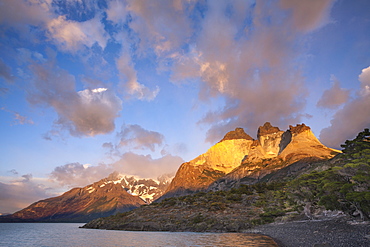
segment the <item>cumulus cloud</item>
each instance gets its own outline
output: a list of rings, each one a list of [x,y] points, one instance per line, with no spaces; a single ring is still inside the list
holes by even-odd
[[[61,48],[61,49],[75,52],[83,47],[84,45],[91,48],[96,42],[98,44],[104,49],[107,43],[108,38],[103,25],[97,17],[93,19],[83,22],[79,22],[67,20],[65,16],[60,16],[51,20],[47,23],[47,27],[49,34],[50,38],[54,40]]]
[[[132,125],[123,125],[121,132],[117,133],[120,138],[119,146],[124,147],[131,147],[135,149],[141,149],[143,150],[148,149],[154,152],[156,147],[162,146],[164,141],[164,136],[158,132],[152,131],[147,130],[136,124]]]
[[[368,68],[363,69],[361,74],[359,75],[359,79],[361,83],[361,86],[357,93],[357,96],[352,100],[346,103],[343,108],[337,111],[334,115],[331,121],[331,125],[321,131],[320,136],[320,140],[325,144],[329,146],[339,148],[340,144],[344,144],[345,140],[352,139],[361,131],[366,128],[370,128],[370,95],[368,92],[370,83],[370,79],[369,75],[370,67],[366,67]]]
[[[56,167],[50,174],[50,178],[56,181],[60,184],[64,186],[75,187],[83,187],[87,185],[95,182],[107,176],[112,172],[113,172],[112,168],[104,164],[101,164],[97,166],[91,166],[83,164],[77,162],[75,163],[71,163]]]
[[[365,96],[370,94],[370,66],[362,70],[362,72],[359,76],[359,81],[361,82],[361,86],[360,95]]]
[[[273,7],[260,0],[255,6],[247,2],[232,3],[219,1],[211,1],[201,27],[203,31],[199,33],[195,48],[181,67],[177,66],[173,78],[180,79],[187,79],[188,73],[184,73],[189,67],[191,72],[198,68],[198,74],[203,82],[199,97],[204,100],[220,96],[225,98],[225,106],[216,111],[209,112],[199,123],[211,125],[211,127],[207,134],[207,140],[212,143],[221,139],[225,132],[238,126],[242,126],[254,131],[258,126],[267,121],[273,121],[279,125],[286,125],[294,123],[302,117],[301,112],[305,104],[306,90],[304,86],[304,79],[294,61],[297,55],[296,50],[292,48],[299,37],[290,27],[289,22],[282,13],[267,11]],[[246,13],[254,18],[249,27],[244,25]],[[231,9],[232,15],[228,14],[224,9]],[[236,11],[243,8],[244,12]],[[239,30],[235,27],[244,27]]]
[[[92,50],[95,43],[104,49],[107,45],[109,34],[105,31],[113,24],[115,31],[110,33],[112,39],[119,43],[122,52],[114,60],[125,97],[151,101],[157,97],[160,90],[158,86],[150,85],[150,81],[140,81],[136,67],[138,59],[151,57],[156,60],[156,70],[170,72],[172,82],[177,83],[185,81],[200,82],[199,99],[209,103],[211,98],[223,98],[226,104],[217,111],[209,112],[200,122],[210,126],[208,141],[215,141],[221,137],[224,129],[230,129],[240,125],[252,130],[265,121],[273,121],[280,125],[293,124],[301,118],[305,103],[306,90],[299,66],[297,44],[305,33],[319,28],[328,22],[333,0],[296,1],[286,0],[269,2],[263,1],[252,2],[248,1],[139,1],[121,1],[113,0],[107,2],[107,7],[102,7],[97,4],[88,4],[89,1],[70,1],[66,4],[43,4],[37,1],[26,1],[28,5],[34,6],[42,15],[34,21],[60,50],[74,53],[84,46]],[[58,123],[63,126],[70,124],[80,126],[74,114],[53,105],[62,117]],[[21,10],[26,10],[24,1],[16,1]],[[87,134],[87,129],[77,129],[71,132]],[[86,6],[86,13],[79,12],[78,6]],[[68,95],[75,100],[82,95]],[[72,12],[80,18],[74,18],[68,12]],[[99,94],[103,95],[108,94],[110,90]],[[16,22],[24,23],[20,17]]]
[[[294,27],[301,31],[311,31],[327,23],[329,18],[329,12],[331,7],[336,0],[302,0],[298,1],[292,0],[281,0],[280,3],[281,7],[292,11],[292,15],[293,23]]]
[[[52,61],[42,64],[34,64],[29,67],[34,74],[33,83],[33,87],[29,88],[28,100],[31,104],[35,105],[39,104],[51,107],[58,113],[59,119],[54,123],[58,126],[69,131],[73,136],[91,136],[108,133],[114,130],[115,126],[114,121],[118,116],[119,111],[122,109],[122,101],[117,97],[113,91],[105,88],[91,89],[87,89],[75,92],[75,78],[66,71],[55,65]]]
[[[33,178],[31,174],[26,174],[20,178],[12,180],[6,183],[0,182],[0,207],[1,213],[13,213],[27,206],[36,201],[52,196],[49,192],[47,187]]]
[[[225,99],[225,106],[216,111],[209,112],[199,123],[211,126],[206,139],[211,142],[218,141],[227,130],[240,126],[253,130],[266,121],[273,121],[279,125],[294,124],[305,116],[302,112],[304,108],[307,92],[304,85],[305,81],[297,64],[298,56],[297,44],[304,33],[319,28],[327,23],[333,1],[299,1],[286,1],[279,2],[258,1],[254,3],[246,1],[210,1],[206,2],[184,1],[171,1],[167,4],[155,2],[128,1],[125,9],[120,5],[121,13],[130,15],[129,27],[136,32],[139,41],[137,53],[141,54],[151,50],[155,53],[159,70],[164,67],[171,72],[171,81],[175,83],[197,79],[201,79],[199,98],[205,102],[212,98],[221,97]],[[141,95],[142,90],[132,63],[127,52],[118,61],[117,66],[127,78],[127,90],[132,94]],[[117,15],[112,13],[112,21],[119,22]],[[115,3],[108,10],[113,11]]]
[[[332,80],[332,87],[324,91],[322,96],[318,102],[317,105],[319,107],[334,109],[338,107],[348,101],[350,94],[350,90],[345,89],[340,87],[340,83],[337,79],[333,77]]]
[[[69,18],[63,14],[63,7],[67,8],[71,11],[74,10],[77,12],[82,9],[88,9],[89,6],[94,5],[89,3],[89,1],[83,3],[83,8],[78,4],[74,5],[69,1],[63,5],[51,1],[35,0],[15,0],[2,2],[0,13],[0,24],[4,24],[8,27],[16,28],[21,30],[21,34],[30,39],[38,39],[37,35],[32,35],[37,31],[45,31],[50,39],[62,50],[71,52],[75,52],[85,46],[90,48],[96,43],[104,49],[108,40],[108,36],[100,19],[99,15],[83,21],[76,21]],[[60,16],[55,14],[59,12]]]

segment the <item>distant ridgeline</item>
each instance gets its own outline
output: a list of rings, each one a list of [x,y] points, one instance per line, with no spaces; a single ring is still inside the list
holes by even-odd
[[[370,133],[367,128],[353,140],[344,142],[342,154],[327,148],[318,142],[307,126],[301,125],[290,127],[289,132],[279,133],[279,129],[272,131],[269,124],[265,124],[260,130],[258,141],[250,140],[240,128],[227,135],[222,141],[211,148],[208,152],[189,162],[182,165],[173,181],[169,190],[173,195],[198,190],[198,192],[186,196],[170,197],[136,209],[131,211],[104,218],[100,218],[87,223],[83,228],[153,231],[162,231],[237,232],[246,230],[255,225],[269,223],[275,221],[286,221],[298,219],[315,219],[337,217],[342,214],[363,220],[370,220]],[[233,151],[238,155],[238,150],[248,150],[248,155],[243,160],[241,165],[234,168],[228,163],[216,163],[215,155],[223,162],[228,159],[233,160],[232,156],[224,146],[234,147]],[[189,171],[190,182],[183,188],[174,186],[180,184],[175,179],[184,179],[184,171]],[[226,152],[224,160],[219,151]],[[232,139],[239,137],[238,133],[242,135],[244,139]],[[261,130],[270,129],[267,134]]]
[[[124,176],[116,172],[114,172],[104,179],[82,188],[75,188],[57,197],[50,198],[36,202],[25,208],[11,215],[0,217],[0,222],[80,222],[86,222],[96,218],[112,215],[121,212],[125,212],[146,204],[150,203],[160,197],[164,192],[168,186],[171,178],[162,175],[158,180],[136,178],[132,176]]]
[[[248,228],[252,225],[270,222],[277,218],[290,218],[294,216],[317,217],[318,213],[325,209],[338,210],[365,219],[369,217],[370,196],[369,191],[369,161],[370,153],[369,130],[362,131],[357,138],[344,144],[343,152],[326,147],[316,138],[309,127],[301,123],[283,131],[267,122],[258,128],[256,141],[247,134],[240,127],[226,134],[224,138],[213,146],[205,153],[181,165],[172,181],[135,180],[116,174],[86,187],[73,189],[58,197],[46,199],[35,203],[24,209],[9,216],[0,218],[9,221],[77,221],[81,222],[120,213],[109,218],[101,218],[90,222],[86,227],[95,228],[136,230],[203,231],[238,231]]]

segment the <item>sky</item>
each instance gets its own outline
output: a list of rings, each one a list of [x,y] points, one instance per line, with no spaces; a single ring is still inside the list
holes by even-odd
[[[71,188],[84,186],[97,181],[115,171],[144,178],[156,178],[164,174],[174,174],[179,166],[205,152],[229,131],[241,126],[251,137],[256,138],[257,129],[267,121],[283,130],[300,123],[308,125],[323,144],[340,150],[340,145],[370,125],[370,0],[268,0],[264,1],[244,0],[155,0],[151,1],[129,0],[0,0],[0,213],[13,213],[38,200],[58,195]]]

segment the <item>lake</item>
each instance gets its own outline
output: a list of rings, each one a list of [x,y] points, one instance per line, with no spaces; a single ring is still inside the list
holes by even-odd
[[[138,232],[86,229],[82,229],[78,228],[84,224],[80,223],[0,223],[0,246],[144,246],[238,246],[277,246],[270,238],[261,235],[244,233],[201,233],[179,232]]]

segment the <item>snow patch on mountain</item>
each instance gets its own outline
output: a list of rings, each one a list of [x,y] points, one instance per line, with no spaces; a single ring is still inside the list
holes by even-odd
[[[164,194],[164,193],[172,180],[173,176],[169,175],[163,175],[157,179],[152,179],[142,178],[135,176],[121,174],[117,172],[114,172],[107,177],[103,179],[96,183],[96,187],[97,186],[101,188],[109,184],[119,185],[123,189],[128,193],[134,196],[138,196],[142,199],[149,204]],[[89,187],[85,189],[90,193],[91,193],[96,189],[92,187]]]

